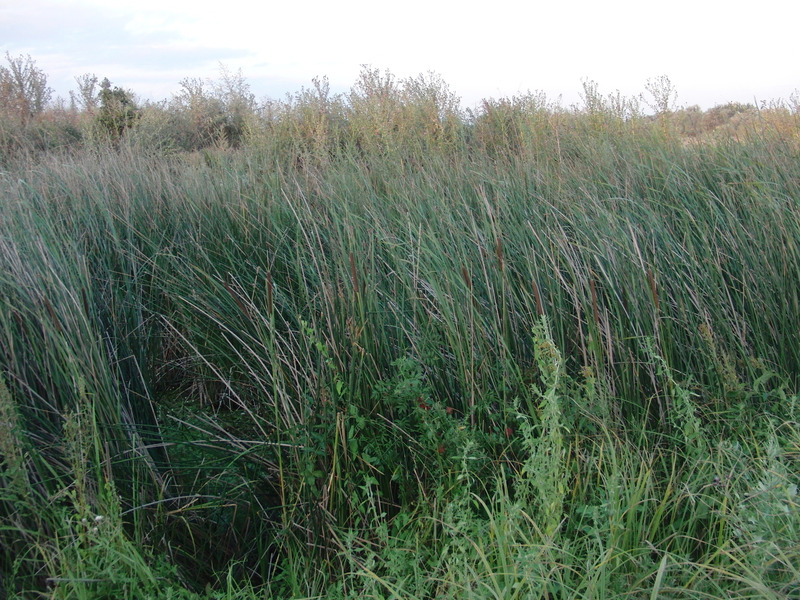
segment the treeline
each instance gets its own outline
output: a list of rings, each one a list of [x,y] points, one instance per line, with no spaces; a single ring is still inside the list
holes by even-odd
[[[485,100],[475,109],[464,109],[457,94],[435,72],[401,80],[389,72],[365,66],[349,92],[332,94],[327,78],[314,78],[312,85],[282,99],[257,100],[243,74],[223,68],[217,81],[186,77],[172,98],[158,102],[140,100],[134,92],[90,73],[76,77],[76,88],[67,99],[54,98],[45,74],[30,57],[6,54],[6,66],[0,66],[0,161],[6,163],[15,156],[46,151],[66,151],[98,144],[119,144],[122,139],[137,146],[165,151],[197,151],[212,147],[237,147],[251,143],[267,144],[287,152],[299,163],[358,152],[401,153],[405,155],[447,151],[485,151],[493,155],[534,153],[543,140],[591,130],[670,133],[689,142],[772,131],[782,136],[798,136],[798,96],[760,106],[731,102],[703,110],[698,106],[676,107],[677,92],[666,76],[647,81],[645,93],[637,97],[601,93],[596,82],[584,81],[581,104],[565,107],[540,92]]]

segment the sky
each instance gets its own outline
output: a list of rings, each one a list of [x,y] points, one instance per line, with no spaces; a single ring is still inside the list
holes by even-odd
[[[0,52],[13,56],[29,55],[48,76],[48,84],[63,98],[77,88],[74,77],[90,73],[134,92],[139,98],[156,101],[172,97],[183,78],[219,79],[222,65],[232,73],[241,70],[257,99],[280,99],[312,86],[313,77],[328,77],[332,92],[346,92],[354,84],[363,65],[389,71],[398,79],[433,72],[440,76],[468,109],[479,105],[481,99],[540,92],[567,107],[579,103],[584,81],[596,81],[600,94],[620,93],[631,98],[645,92],[647,80],[666,75],[678,92],[677,106],[701,105],[702,109],[732,101],[758,103],[787,98],[800,87],[800,54],[797,39],[800,5],[796,0],[762,0],[758,3],[711,0],[580,0],[457,2],[446,0],[343,0],[263,1],[143,0],[110,2],[106,0],[0,0]]]

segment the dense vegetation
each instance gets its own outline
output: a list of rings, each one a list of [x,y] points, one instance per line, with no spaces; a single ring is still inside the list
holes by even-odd
[[[797,387],[800,365],[800,116],[796,105],[673,110],[668,81],[650,85],[655,115],[644,115],[637,100],[601,95],[587,83],[584,106],[565,109],[537,95],[486,101],[480,110],[464,113],[445,84],[433,75],[403,82],[367,68],[348,95],[331,95],[324,80],[283,101],[257,105],[241,78],[225,73],[221,85],[184,81],[184,94],[167,103],[137,106],[131,93],[103,82],[104,96],[92,96],[89,76],[81,105],[19,118],[7,110],[0,126],[0,457],[0,574],[8,597],[97,598],[425,598],[800,597],[800,440]]]

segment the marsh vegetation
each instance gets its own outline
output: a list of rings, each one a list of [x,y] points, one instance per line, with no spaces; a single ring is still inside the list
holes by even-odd
[[[107,88],[107,110],[48,111],[23,123],[7,113],[2,120],[0,243],[0,568],[7,597],[113,598],[788,598],[800,596],[800,440],[797,387],[800,363],[800,115],[794,103],[703,112],[664,106],[655,114],[644,114],[638,101],[600,94],[588,84],[584,106],[563,108],[536,94],[487,102],[478,110],[464,112],[445,83],[432,75],[406,81],[366,68],[348,95],[331,95],[324,80],[284,100],[259,105],[235,75],[209,90],[187,80],[184,95],[160,105],[123,104],[124,125],[104,126],[123,93]]]

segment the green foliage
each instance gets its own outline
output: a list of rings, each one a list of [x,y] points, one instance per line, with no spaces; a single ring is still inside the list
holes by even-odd
[[[117,87],[112,88],[109,79],[105,78],[101,83],[99,93],[100,107],[97,117],[97,122],[103,132],[114,142],[118,142],[126,130],[133,126],[140,114],[130,91]]]
[[[447,86],[434,74],[405,81],[366,67],[350,94],[332,94],[325,80],[259,112],[241,76],[224,73],[220,85],[186,81],[180,99],[134,112],[128,93],[106,85],[98,120],[116,143],[42,154],[8,146],[0,201],[0,453],[0,567],[8,596],[171,598],[354,597],[792,597],[800,584],[797,430],[800,308],[798,148],[788,112],[727,139],[701,129],[691,145],[676,133],[679,111],[662,111],[658,121],[642,115],[637,104],[585,84],[585,106],[565,111],[535,93],[487,103],[465,116]]]
[[[545,536],[552,536],[561,524],[569,474],[566,463],[567,446],[563,437],[568,424],[563,422],[561,380],[564,374],[563,360],[552,339],[546,318],[541,316],[541,321],[534,329],[535,356],[541,379],[541,387],[535,386],[535,398],[538,402],[540,425],[535,429],[525,420],[520,430],[529,451],[520,473],[521,477],[519,493],[521,501],[533,508],[531,515]]]
[[[37,67],[35,61],[29,56],[21,56],[13,57],[6,51],[6,57],[7,66],[0,66],[0,114],[5,118],[11,118],[18,119],[24,126],[32,119],[42,114],[49,103],[53,90],[47,86],[47,78],[45,73]]]

